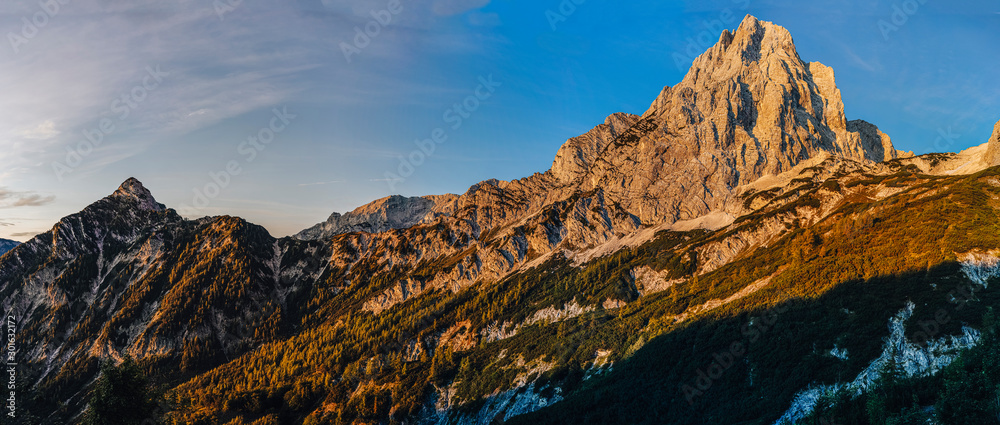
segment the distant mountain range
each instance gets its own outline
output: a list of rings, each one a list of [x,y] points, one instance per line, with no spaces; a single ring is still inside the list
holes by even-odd
[[[5,239],[0,239],[0,255],[2,255],[15,247],[19,244],[19,242]]]
[[[274,238],[263,228],[229,215],[185,221],[135,179],[0,258],[0,297],[5,311],[17,317],[20,412],[25,423],[79,423],[102,359],[133,358],[166,395],[165,420],[175,424],[293,424],[394,423],[422,424],[563,423],[951,423],[970,402],[988,414],[1000,384],[1000,372],[989,362],[995,326],[989,307],[1000,300],[995,281],[1000,272],[1000,122],[991,139],[964,152],[916,156],[898,150],[874,124],[848,119],[830,67],[801,60],[786,29],[748,15],[735,31],[725,31],[676,86],[664,88],[643,115],[613,114],[591,131],[565,142],[548,171],[512,181],[487,180],[458,195],[383,198],[286,238]]]

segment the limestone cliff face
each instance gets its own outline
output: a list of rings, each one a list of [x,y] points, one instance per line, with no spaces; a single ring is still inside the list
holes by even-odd
[[[664,88],[643,116],[617,113],[587,133],[567,141],[558,152],[550,170],[510,182],[491,180],[476,184],[460,197],[447,199],[448,208],[433,206],[426,200],[407,203],[379,201],[342,217],[332,216],[324,236],[355,230],[376,231],[424,222],[429,210],[470,221],[482,233],[530,222],[552,205],[571,199],[591,205],[606,205],[615,210],[597,210],[597,224],[582,216],[570,216],[570,221],[579,221],[584,229],[596,226],[604,231],[601,235],[575,233],[571,224],[559,223],[558,230],[545,246],[530,247],[538,252],[548,252],[565,240],[575,247],[601,242],[606,237],[625,234],[639,227],[666,224],[722,211],[736,217],[748,212],[736,196],[738,188],[768,175],[777,175],[810,158],[831,155],[864,163],[880,162],[898,157],[889,137],[865,121],[847,121],[832,69],[817,62],[807,63],[800,58],[788,30],[748,15],[735,32],[723,31],[718,43],[694,61],[692,68],[678,85]],[[388,205],[402,208],[409,219],[393,222],[379,215],[366,224],[364,211]],[[299,235],[304,239],[316,238],[314,230]]]
[[[621,113],[617,113],[608,117],[603,125],[597,127],[585,134],[568,140],[559,150],[551,168],[551,172],[561,183],[572,184],[588,172],[591,167],[605,151],[609,143],[637,122],[640,117],[635,115]]]
[[[906,165],[914,165],[925,174],[940,175],[959,175],[972,174],[988,168],[1000,165],[1000,121],[995,125],[993,133],[988,141],[980,145],[970,147],[957,153],[933,153],[916,156],[905,157],[900,163]]]
[[[719,209],[739,216],[743,211],[731,201],[734,189],[768,175],[779,174],[810,158],[830,154],[862,162],[878,162],[898,156],[889,139],[872,126],[851,125],[846,121],[842,100],[831,69],[817,62],[807,63],[800,59],[790,35],[784,28],[748,16],[734,33],[724,32],[717,44],[695,60],[691,69],[680,84],[664,89],[643,117],[651,130],[638,138],[614,147],[590,169],[588,178],[581,182],[581,189],[601,188],[647,225],[694,218]]]
[[[394,229],[402,229],[433,220],[436,216],[453,213],[456,195],[438,195],[419,197],[406,197],[395,195],[374,201],[345,214],[334,213],[324,222],[298,233],[295,237],[302,240],[326,239],[335,235],[354,232],[378,233]]]
[[[912,152],[905,152],[894,149],[889,136],[881,131],[874,125],[863,120],[853,120],[847,122],[847,130],[860,136],[861,143],[865,151],[870,155],[869,158],[877,162],[882,160],[874,158],[883,158],[887,160],[895,158],[903,158],[913,156]]]
[[[689,73],[677,86],[664,88],[644,115],[614,114],[585,134],[564,142],[548,171],[512,181],[487,180],[473,185],[462,195],[416,198],[389,197],[344,215],[334,214],[328,221],[297,235],[301,239],[338,239],[338,234],[361,231],[367,234],[347,237],[352,241],[350,252],[390,252],[386,268],[419,261],[393,252],[389,247],[408,245],[424,259],[446,256],[462,257],[453,273],[428,280],[404,279],[366,303],[365,309],[378,312],[431,288],[461,289],[477,282],[497,280],[549,254],[597,252],[645,228],[687,223],[709,223],[718,228],[753,210],[741,195],[761,188],[758,180],[834,159],[828,163],[872,164],[899,156],[888,136],[864,121],[847,121],[832,69],[821,64],[802,62],[787,29],[748,16],[734,32],[724,31],[717,44],[695,60]],[[426,226],[449,228],[469,243],[423,245],[412,240],[424,238]],[[766,235],[756,235],[734,248],[720,249],[722,262]],[[464,253],[474,247],[475,255]]]
[[[988,143],[986,153],[984,154],[983,161],[985,165],[989,167],[993,166],[1000,165],[1000,122],[999,120],[995,126],[994,131]]]
[[[459,295],[424,312],[427,322],[397,320],[391,311],[377,321],[411,332],[374,332],[355,341],[380,341],[370,349],[401,353],[412,363],[444,346],[457,352],[476,349],[479,336],[486,342],[504,339],[539,321],[557,321],[601,308],[617,308],[638,297],[667,289],[686,278],[642,266],[621,277],[620,292],[590,304],[578,304],[575,297],[550,305],[524,301],[525,316],[498,317],[494,323],[446,322],[447,313],[479,293],[490,295],[491,285],[520,272],[561,270],[653,240],[665,230],[720,229],[711,239],[697,239],[682,259],[695,275],[711,272],[793,230],[816,224],[854,198],[874,202],[902,193],[908,180],[871,179],[871,174],[890,175],[912,164],[945,172],[964,170],[946,164],[1000,164],[1000,122],[989,142],[951,160],[934,157],[884,161],[903,156],[877,127],[861,120],[847,121],[831,68],[801,61],[787,30],[748,16],[734,32],[724,31],[717,45],[698,58],[681,83],[663,90],[643,115],[617,114],[560,147],[550,170],[512,181],[487,180],[473,185],[462,195],[383,198],[305,230],[293,238],[273,238],[265,229],[228,216],[188,221],[160,203],[136,179],[128,179],[115,193],[60,221],[52,229],[0,257],[0,305],[25,317],[19,337],[28,382],[42,382],[41,390],[67,388],[57,401],[71,418],[85,408],[85,390],[99,373],[94,359],[127,356],[155,360],[159,375],[174,378],[218,371],[221,364],[235,365],[225,373],[244,369],[248,353],[305,359],[307,350],[330,346],[357,324],[422,294]],[[478,423],[527,412],[562,399],[558,392],[535,388],[530,380],[553,367],[547,361],[529,367],[513,389],[484,392]],[[430,419],[413,423],[462,422],[465,412],[452,403],[454,381],[450,387],[437,387]],[[749,295],[768,282],[762,279],[731,297],[691,307],[696,314]],[[377,366],[369,352],[337,351],[361,370]],[[272,376],[279,358],[251,362],[255,376]],[[330,396],[321,409],[348,402],[359,386]],[[600,348],[587,374],[603,368],[611,351]],[[256,348],[272,342],[286,344],[287,351]],[[495,315],[491,310],[472,310],[469,317]],[[427,399],[424,389],[410,388],[417,399]],[[868,227],[850,222],[854,233]],[[688,320],[687,310],[674,320]]]

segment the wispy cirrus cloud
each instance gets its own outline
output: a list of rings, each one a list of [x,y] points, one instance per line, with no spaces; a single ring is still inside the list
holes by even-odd
[[[309,183],[304,183],[297,185],[301,187],[310,186],[326,185],[333,184],[347,183],[346,182],[345,180],[336,180],[334,181],[317,182]]]
[[[60,131],[56,129],[55,123],[51,120],[47,120],[35,127],[27,129],[21,132],[21,134],[24,138],[34,140],[47,140],[59,135]]]
[[[425,84],[401,83],[383,63],[405,63],[421,51],[468,51],[477,48],[474,42],[433,30],[440,16],[454,15],[486,6],[490,0],[438,0],[430,4],[409,4],[363,53],[368,66],[347,66],[339,54],[339,43],[355,36],[354,29],[372,20],[371,12],[387,7],[384,1],[364,0],[349,2],[325,0],[312,6],[275,1],[243,2],[220,21],[211,2],[111,2],[104,0],[79,0],[66,4],[37,35],[15,50],[0,43],[0,131],[0,169],[39,168],[38,172],[53,173],[48,164],[66,159],[66,149],[74,149],[105,119],[112,119],[115,130],[90,153],[76,175],[91,173],[145,151],[151,146],[256,110],[268,108],[293,99],[341,104],[383,101],[413,90],[440,90]],[[21,0],[0,5],[0,32],[20,31],[19,24],[4,29],[2,22],[20,22],[20,17],[34,12],[38,2]],[[160,67],[167,77],[153,90],[142,89],[147,67]],[[143,96],[127,114],[122,112],[123,99],[134,98],[137,92]],[[481,17],[482,25],[496,23],[493,17]]]
[[[465,12],[482,8],[486,6],[490,3],[490,0],[435,0],[432,6],[432,10],[437,14],[445,16],[449,16],[463,13]]]
[[[35,206],[42,206],[51,203],[56,199],[54,195],[43,195],[31,192],[22,192],[12,191],[5,188],[0,188],[0,208],[30,207]]]

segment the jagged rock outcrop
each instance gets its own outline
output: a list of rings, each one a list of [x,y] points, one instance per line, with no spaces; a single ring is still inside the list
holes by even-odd
[[[530,250],[547,253],[564,243],[576,248],[592,246],[643,227],[694,219],[714,212],[738,216],[750,212],[736,196],[747,185],[763,177],[782,173],[810,158],[829,154],[869,164],[899,157],[888,136],[866,121],[846,121],[841,96],[831,68],[817,62],[807,63],[800,59],[788,30],[748,15],[734,32],[724,31],[717,44],[695,60],[690,71],[678,85],[665,88],[642,116],[617,113],[587,133],[567,141],[558,152],[550,170],[510,182],[491,180],[479,183],[454,200],[454,218],[472,221],[481,234],[502,235],[525,222],[534,222],[550,206],[569,200],[599,207],[593,217],[569,217],[580,226],[560,222],[540,244],[531,244]],[[297,235],[306,240],[347,231],[377,231],[394,228],[386,217],[400,216],[397,226],[427,222],[434,214],[448,214],[447,209],[432,207],[430,201],[388,202],[381,200],[358,210],[378,212],[374,214],[353,212],[342,217],[335,215],[326,223]],[[595,236],[589,229],[596,225],[604,231]]]
[[[140,359],[155,358],[168,363],[155,365],[162,374],[198,372],[242,353],[274,335],[284,319],[285,302],[317,277],[309,274],[308,259],[282,264],[283,251],[264,228],[227,216],[188,221],[158,203],[140,181],[130,177],[114,193],[59,221],[50,231],[37,236],[0,257],[0,295],[3,310],[21,319],[18,349],[23,355],[21,376],[45,391],[57,392],[70,413],[86,402],[81,391],[97,374],[96,358],[120,359],[127,355]],[[322,256],[325,250],[317,249],[315,253]]]
[[[957,153],[933,153],[910,157],[902,158],[900,164],[916,166],[923,173],[935,175],[956,175],[971,174],[1000,164],[1000,121],[995,126],[992,136],[986,143],[968,148]]]
[[[738,215],[745,212],[731,200],[734,189],[768,175],[775,175],[788,170],[804,160],[828,153],[863,162],[880,161],[895,158],[897,154],[887,136],[876,146],[865,145],[862,134],[849,127],[844,116],[842,100],[831,69],[819,63],[806,63],[800,59],[788,31],[779,26],[748,16],[734,33],[725,30],[717,44],[695,60],[690,71],[680,84],[665,89],[643,116],[652,129],[642,136],[607,151],[607,155],[592,167],[589,178],[580,184],[584,189],[601,187],[614,200],[647,224],[691,219],[719,209]]]
[[[985,166],[990,167],[1000,165],[1000,121],[998,121],[994,128],[993,134],[987,144],[987,148],[982,160]]]
[[[128,355],[160,361],[157,371],[171,377],[214,370],[229,377],[282,363],[281,373],[324,373],[314,382],[340,386],[317,412],[367,396],[352,385],[376,377],[382,367],[393,367],[396,351],[405,351],[406,362],[427,361],[442,344],[455,351],[478,349],[479,335],[507,338],[532,325],[617,308],[643,296],[670,289],[694,275],[718,269],[794,230],[814,225],[851,198],[878,200],[902,191],[908,182],[871,183],[869,173],[896,172],[903,161],[879,162],[904,156],[876,126],[860,120],[848,121],[831,68],[801,60],[786,29],[748,16],[734,32],[724,31],[718,43],[696,61],[682,82],[664,89],[643,115],[617,114],[560,147],[550,170],[512,181],[487,180],[473,185],[462,195],[383,198],[300,232],[295,238],[272,238],[265,229],[231,216],[187,221],[160,203],[136,179],[129,179],[115,192],[0,259],[0,295],[4,308],[28,316],[21,345],[30,358],[28,375],[45,389],[69,388],[52,403],[70,415],[82,409],[81,392],[97,373],[92,359]],[[623,271],[609,265],[586,276],[595,287],[610,282],[614,289],[584,288],[558,304],[524,302],[516,317],[503,310],[527,290],[561,294],[574,280],[572,273],[603,256],[675,236],[687,241],[705,234],[694,229],[718,231],[691,246],[664,271],[647,266]],[[554,399],[511,391],[497,392],[482,413],[490,418],[531,411]],[[280,405],[283,396],[316,407],[325,394],[309,394],[308,384],[267,399]],[[285,340],[287,348],[259,350],[254,355],[279,357],[243,364],[232,362],[264,343]],[[430,314],[425,322],[398,315],[403,307]],[[489,292],[535,270],[540,272],[500,293]],[[448,323],[461,305],[476,305],[460,322]],[[530,288],[553,275],[563,276],[549,288]],[[339,364],[338,368],[303,367],[307,360]],[[310,345],[310,355],[299,355],[295,337]],[[594,347],[593,359],[608,357],[608,347]],[[346,341],[358,344],[332,352],[321,351]],[[434,306],[419,306],[423,293],[435,297]],[[1000,149],[1000,123],[990,146]],[[214,393],[199,401],[211,402],[229,395]],[[500,330],[485,333],[487,317]],[[666,257],[675,245],[656,245]],[[277,382],[293,378],[263,372]],[[575,296],[596,298],[600,299],[578,304]],[[533,385],[525,374],[518,388]]]
[[[867,157],[869,159],[876,162],[896,158],[905,158],[912,157],[914,153],[896,150],[892,144],[889,136],[878,129],[878,127],[863,120],[853,120],[847,122],[847,131],[858,134]],[[895,150],[895,155],[891,154]]]
[[[408,228],[418,224],[428,222],[440,215],[453,213],[456,195],[436,195],[420,197],[404,197],[395,195],[374,201],[345,214],[334,213],[324,222],[303,231],[294,236],[299,239],[304,240],[326,239],[342,233],[359,232],[377,233],[389,230]]]
[[[126,180],[110,197],[115,198],[134,201],[140,209],[149,211],[160,212],[164,212],[167,208],[162,204],[156,202],[151,193],[141,182],[133,177]]]
[[[569,140],[560,148],[549,171],[513,181],[489,180],[475,184],[462,195],[416,198],[393,197],[381,199],[342,216],[335,213],[328,221],[296,235],[301,240],[326,239],[341,233],[358,231],[376,233],[439,221],[457,229],[468,229],[478,242],[477,257],[454,275],[427,281],[404,279],[371,300],[365,309],[378,312],[432,288],[461,288],[478,281],[499,279],[535,259],[564,250],[574,252],[609,244],[641,229],[683,222],[716,224],[719,220],[698,220],[704,217],[738,217],[753,211],[754,205],[741,197],[757,181],[783,173],[810,161],[818,163],[831,156],[864,165],[900,157],[889,137],[867,122],[845,120],[844,106],[831,69],[817,62],[807,63],[800,58],[788,30],[748,15],[734,32],[724,31],[717,44],[695,60],[691,69],[679,85],[664,88],[643,116],[615,113],[587,133]],[[400,235],[373,235],[371,247],[395,239]],[[416,251],[455,254],[448,249],[437,248]],[[738,249],[729,249],[723,260],[736,256]],[[753,245],[753,240],[739,244],[739,250]],[[406,261],[393,258],[393,265]]]
[[[559,182],[570,184],[582,178],[590,168],[606,150],[608,143],[618,137],[637,122],[640,117],[635,115],[620,113],[609,115],[603,124],[580,136],[569,139],[558,151],[551,167],[551,172]]]

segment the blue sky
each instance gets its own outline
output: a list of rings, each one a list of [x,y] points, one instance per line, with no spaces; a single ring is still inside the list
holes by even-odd
[[[642,113],[664,86],[679,83],[689,63],[686,50],[708,48],[701,40],[718,38],[717,28],[734,28],[747,12],[790,29],[803,60],[823,62],[835,69],[849,119],[867,119],[889,134],[898,148],[919,153],[959,150],[986,142],[1000,114],[1000,46],[1000,6],[992,1],[831,1],[809,2],[741,0],[650,2],[463,0],[388,1],[384,0],[138,0],[31,0],[0,3],[0,95],[0,237],[24,241],[112,191],[129,176],[139,177],[161,202],[189,217],[234,214],[266,227],[274,236],[284,236],[383,196],[460,193],[484,178],[515,179],[548,169],[560,144],[617,112]],[[419,163],[403,180],[387,183],[387,172],[400,175],[400,157],[411,157]],[[443,137],[431,155],[421,155],[415,141]],[[355,40],[357,27],[377,35]]]

